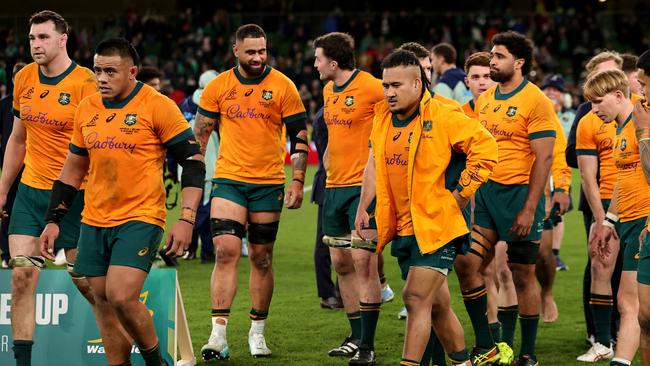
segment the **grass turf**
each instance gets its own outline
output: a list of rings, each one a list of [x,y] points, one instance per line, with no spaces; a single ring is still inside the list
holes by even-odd
[[[248,290],[249,263],[245,257],[239,262],[238,293],[234,302],[228,327],[228,340],[231,350],[231,359],[224,364],[231,365],[347,365],[347,359],[327,357],[327,350],[339,345],[350,330],[343,311],[321,310],[316,292],[313,258],[317,206],[309,202],[310,193],[306,193],[302,208],[298,210],[284,210],[274,254],[275,289],[266,329],[266,340],[274,355],[266,359],[254,359],[248,354],[247,334],[250,323],[248,316],[250,305]],[[559,319],[553,324],[540,323],[537,346],[538,357],[541,365],[584,365],[574,359],[585,350],[585,329],[582,310],[582,276],[586,260],[586,242],[581,213],[575,209],[565,215],[566,230],[561,252],[561,256],[571,270],[557,273],[555,285],[555,297],[560,313]],[[186,308],[194,349],[199,365],[215,364],[222,361],[202,362],[199,350],[210,334],[210,298],[209,285],[212,265],[199,263],[199,259],[192,261],[180,260],[178,274]],[[387,253],[385,257],[385,270],[389,282],[395,293],[395,300],[383,305],[376,335],[376,348],[379,365],[398,365],[401,355],[405,323],[396,317],[402,305],[400,298],[403,285],[395,259]],[[452,273],[449,280],[454,308],[464,327],[468,349],[473,345],[474,336],[461,297],[456,277]],[[574,171],[573,202],[578,205],[579,180]],[[179,213],[172,211],[167,222],[173,223]],[[515,341],[517,353],[520,332],[518,324]],[[314,176],[311,167],[307,177]],[[637,358],[634,364],[641,365]],[[309,180],[305,186],[310,187]]]

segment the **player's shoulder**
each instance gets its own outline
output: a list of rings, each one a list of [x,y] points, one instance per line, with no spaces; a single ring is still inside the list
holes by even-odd
[[[162,94],[149,85],[142,83],[141,88],[138,94],[142,93],[142,97],[146,102],[151,109],[155,109],[156,107],[173,105],[177,107],[176,103],[168,97]]]
[[[96,83],[96,78],[94,72],[88,68],[77,64],[73,70],[72,69],[71,76],[72,76],[78,79],[88,82]]]
[[[83,98],[80,102],[77,108],[78,110],[91,109],[99,109],[103,108],[103,105],[101,93],[97,91]]]
[[[14,84],[17,85],[24,82],[28,82],[30,80],[38,78],[38,64],[32,62],[21,69],[16,75]]]
[[[476,105],[478,106],[484,102],[492,100],[496,99],[495,98],[496,93],[497,89],[497,85],[495,84],[489,88],[478,96]]]

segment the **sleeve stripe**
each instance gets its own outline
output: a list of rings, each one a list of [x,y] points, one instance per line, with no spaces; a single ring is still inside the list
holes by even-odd
[[[20,118],[20,111],[15,108],[12,107],[12,110],[13,114],[16,118]]]
[[[306,112],[299,112],[299,113],[289,116],[286,117],[282,119],[283,123],[286,124],[303,119],[305,119],[305,121],[307,117]]]
[[[69,145],[69,149],[73,154],[81,156],[87,156],[89,155],[87,149],[82,148],[70,143]]]
[[[576,149],[576,155],[580,156],[581,155],[597,156],[598,154],[597,150],[593,149]]]
[[[215,118],[219,117],[219,112],[215,112],[209,111],[204,109],[199,106],[197,112],[209,118]]]
[[[173,145],[177,143],[190,138],[194,138],[194,135],[192,129],[188,129],[178,134],[166,142],[164,144],[165,148]]]
[[[547,130],[545,131],[540,131],[532,133],[531,132],[528,136],[529,140],[548,137],[556,137],[556,131],[552,130]]]

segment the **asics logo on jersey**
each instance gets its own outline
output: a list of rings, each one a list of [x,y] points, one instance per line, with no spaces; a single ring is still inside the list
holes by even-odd
[[[336,104],[338,102],[339,98],[339,96],[337,96],[333,98],[333,103],[331,104]]]
[[[113,113],[108,117],[106,118],[106,122],[110,122],[115,118],[116,114],[117,113]]]
[[[493,110],[493,112],[497,112],[501,107],[500,103],[499,105],[496,106]]]
[[[147,247],[145,247],[141,249],[138,253],[138,255],[142,257],[143,256],[144,256],[149,252],[149,248]]]
[[[252,89],[248,89],[244,95],[247,97],[251,95],[252,94],[254,90],[251,88]]]
[[[401,135],[401,131],[399,132],[394,136],[393,135],[393,139],[392,137],[393,141],[396,141]]]
[[[42,99],[46,97],[49,94],[50,90],[48,90],[44,91],[44,92],[40,94],[40,98]]]

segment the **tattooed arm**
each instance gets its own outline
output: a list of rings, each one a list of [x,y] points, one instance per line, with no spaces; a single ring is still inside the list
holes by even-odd
[[[197,112],[193,130],[194,131],[195,139],[199,142],[202,155],[205,155],[206,151],[206,147],[211,133],[214,128],[216,122],[218,118],[211,118],[204,115],[200,112]]]
[[[292,209],[300,208],[303,200],[303,188],[307,164],[308,142],[306,125],[304,119],[286,124],[291,144],[291,158],[293,171],[292,176],[292,181],[287,191],[285,202],[287,208]]]

